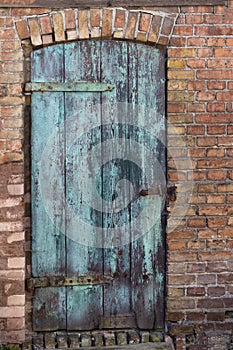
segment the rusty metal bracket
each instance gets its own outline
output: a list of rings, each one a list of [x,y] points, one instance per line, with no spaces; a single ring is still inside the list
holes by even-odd
[[[172,202],[176,201],[177,195],[176,191],[177,187],[175,186],[171,186],[167,188],[167,200],[171,202]]]
[[[40,277],[36,277],[27,279],[26,284],[27,289],[29,292],[33,292],[35,288],[57,287],[66,286],[79,286],[90,285],[109,284],[115,279],[111,276],[105,276],[107,275],[102,276],[98,275],[92,276],[82,275],[84,276],[66,277],[58,276]]]
[[[26,83],[24,89],[25,93],[38,92],[110,92],[114,89],[114,85],[112,85],[108,83],[83,81],[83,82],[69,82],[64,83],[58,82],[34,82]]]

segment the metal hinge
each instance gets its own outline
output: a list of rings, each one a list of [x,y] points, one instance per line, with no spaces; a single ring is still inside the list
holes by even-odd
[[[106,83],[96,82],[77,82],[73,83],[73,82],[68,83],[56,82],[31,82],[25,84],[25,89],[23,90],[27,93],[36,92],[108,92],[106,91],[111,92],[114,88],[114,86],[110,84]]]
[[[35,287],[36,288],[56,287],[65,286],[78,286],[91,285],[108,284],[112,282],[114,278],[112,276],[108,276],[104,275],[105,276],[98,275],[92,276],[82,275],[84,276],[66,277],[58,276],[40,277],[36,277],[27,279],[27,289],[29,292],[33,292]]]

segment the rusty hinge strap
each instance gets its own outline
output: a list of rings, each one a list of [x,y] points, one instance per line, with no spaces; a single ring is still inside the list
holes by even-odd
[[[54,82],[33,82],[29,83],[25,83],[25,91],[26,93],[31,92],[101,92],[112,91],[114,88],[114,86],[110,84],[106,83],[96,82],[72,82],[68,83]]]
[[[75,286],[92,285],[96,285],[109,283],[113,280],[113,276],[89,276],[83,275],[85,276],[65,277],[55,276],[43,277],[39,277],[31,278],[27,279],[27,290],[30,291],[34,290],[34,288],[58,287],[61,286]]]

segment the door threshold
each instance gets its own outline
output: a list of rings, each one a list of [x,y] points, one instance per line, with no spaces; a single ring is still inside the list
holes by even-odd
[[[59,331],[55,332],[41,332],[33,335],[23,346],[23,350],[39,350],[43,349],[60,350],[58,349],[67,350],[73,350],[79,348],[84,348],[87,350],[95,349],[96,350],[118,350],[116,349],[124,350],[128,349],[135,350],[145,350],[154,349],[163,350],[167,349],[174,350],[171,338],[167,336],[165,338],[163,332],[149,331],[141,331],[134,329],[129,330],[111,330],[74,332]]]

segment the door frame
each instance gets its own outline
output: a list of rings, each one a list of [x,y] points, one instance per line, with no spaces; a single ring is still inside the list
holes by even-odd
[[[30,167],[30,125],[31,121],[30,108],[30,93],[25,93],[26,100],[25,105],[25,144],[24,148],[25,152],[25,191],[26,195],[25,208],[26,209],[25,214],[26,218],[30,221],[30,177],[30,173],[28,170]],[[42,45],[38,47],[33,41],[31,37],[31,42],[28,40],[23,40],[23,45],[26,68],[25,75],[25,82],[30,82],[30,53],[38,48]],[[162,216],[162,221],[163,235],[165,251],[165,262],[164,260],[165,267],[164,298],[163,297],[164,309],[164,324],[165,326],[165,321],[167,286],[166,277],[167,273],[166,254],[167,256],[166,236],[167,216],[166,207]],[[174,25],[178,15],[172,14],[174,20],[170,22],[170,31],[167,37],[167,40],[164,41],[165,45],[159,45],[159,41],[162,42],[161,38],[159,36],[155,43],[141,42],[141,43],[145,45],[156,46],[154,47],[162,46],[166,54],[167,45],[169,42],[171,33],[172,33]],[[26,272],[26,278],[31,277],[30,271],[31,253],[29,247],[26,253],[26,258],[27,264],[29,268]],[[30,311],[26,314],[26,327],[30,334],[32,330],[31,325],[31,316]],[[26,240],[28,245],[30,245],[31,238],[30,233],[30,227],[27,229],[26,227]],[[90,38],[87,40],[102,40],[106,39],[102,31],[100,36],[95,39]],[[139,42],[141,41],[134,38],[134,34],[131,34],[131,36],[125,40],[129,41]],[[26,293],[27,301],[30,305],[32,299],[32,295],[28,292]],[[113,32],[106,38],[121,40],[121,39],[115,37]],[[165,116],[166,114],[166,96],[165,98]],[[160,32],[161,32],[161,28],[154,30]],[[55,40],[54,40],[50,45],[56,44]],[[171,14],[167,14],[170,21]],[[141,15],[143,15],[143,11],[140,11]],[[48,46],[45,44],[41,46]],[[26,20],[30,19],[29,16]],[[68,40],[64,41],[68,43]],[[165,68],[165,74],[166,72],[166,66]],[[146,16],[148,14],[145,12]]]

